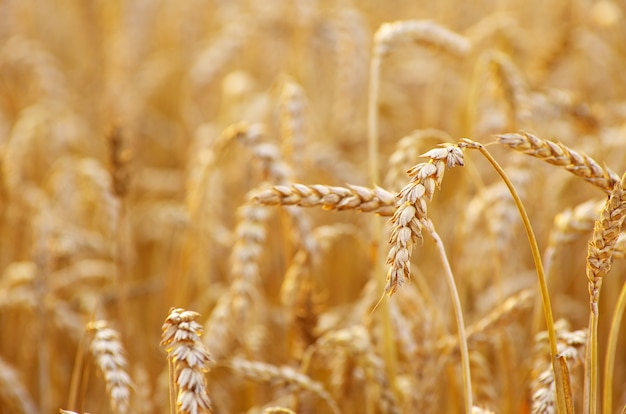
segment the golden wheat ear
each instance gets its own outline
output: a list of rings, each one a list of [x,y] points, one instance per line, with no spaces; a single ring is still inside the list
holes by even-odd
[[[414,244],[422,238],[423,221],[427,219],[427,207],[426,200],[432,200],[436,188],[440,187],[446,168],[450,168],[463,165],[463,153],[460,147],[450,144],[444,144],[439,148],[433,149],[421,156],[429,158],[428,162],[416,165],[407,171],[412,180],[397,194],[397,208],[391,220],[393,228],[389,242],[391,246],[387,258],[387,262],[390,266],[387,276],[387,284],[384,291],[391,296],[402,284],[410,279],[410,261]]]
[[[556,143],[552,141],[543,139],[527,132],[523,131],[519,133],[509,133],[496,136],[498,142],[510,148],[542,160],[550,164],[563,168],[577,176],[584,179],[607,193],[611,192],[616,184],[620,182],[620,176],[605,166],[602,166],[589,156],[573,150],[561,143]]]
[[[588,246],[586,270],[590,300],[590,309],[589,330],[585,371],[585,404],[589,412],[593,413],[597,411],[598,389],[598,339],[599,305],[600,293],[603,279],[612,267],[613,255],[626,215],[626,173],[620,181],[616,183],[610,195],[605,204],[600,217],[595,221],[593,236]]]
[[[179,308],[172,308],[169,313],[162,327],[162,336],[161,347],[167,352],[170,371],[170,393],[172,397],[171,408],[178,414],[203,414],[212,412],[211,402],[206,389],[206,383],[205,372],[209,370],[211,358],[208,350],[200,338],[203,332],[202,327],[197,321],[201,314]]]
[[[128,413],[130,408],[130,399],[132,384],[130,376],[127,371],[127,362],[119,333],[115,329],[111,328],[107,322],[100,320],[88,324],[87,329],[93,336],[90,344],[89,349],[95,360],[96,364],[102,373],[106,383],[106,386],[112,410],[116,413],[121,414]]]

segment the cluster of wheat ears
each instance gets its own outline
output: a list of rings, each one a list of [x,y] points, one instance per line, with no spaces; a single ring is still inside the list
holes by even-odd
[[[0,14],[0,413],[365,413],[621,413],[626,409],[626,338],[622,316],[626,307],[626,174],[626,4],[622,1],[426,1],[269,0],[60,1],[2,0]]]

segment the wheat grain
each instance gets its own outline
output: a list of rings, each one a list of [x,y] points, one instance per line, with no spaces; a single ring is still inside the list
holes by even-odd
[[[162,327],[162,336],[161,347],[167,352],[169,361],[173,369],[174,383],[170,383],[171,390],[175,387],[177,396],[175,401],[177,414],[196,414],[212,412],[211,404],[206,388],[205,372],[208,371],[211,358],[208,350],[201,340],[202,327],[196,320],[201,316],[197,313],[179,308],[172,308],[169,313]]]
[[[614,260],[615,259],[622,259],[626,258],[626,233],[622,232],[617,239],[615,243],[613,255]]]
[[[607,167],[603,167],[590,157],[584,154],[581,154],[569,148],[563,144],[541,139],[526,132],[497,135],[498,142],[513,149],[543,160],[551,164],[561,167],[582,178],[608,193],[610,193],[615,185],[621,178]]]

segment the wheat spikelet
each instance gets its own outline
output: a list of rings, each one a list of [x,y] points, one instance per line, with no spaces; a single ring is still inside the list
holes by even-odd
[[[387,284],[384,291],[391,296],[398,287],[410,278],[410,262],[413,246],[417,241],[422,239],[421,231],[423,226],[422,222],[427,216],[427,209],[426,200],[432,200],[435,188],[440,186],[446,167],[451,168],[463,164],[463,153],[460,147],[450,144],[445,144],[422,155],[422,156],[431,159],[427,162],[419,164],[413,167],[407,172],[411,179],[410,183],[403,188],[397,196],[397,209],[392,218],[393,228],[390,239],[391,248],[387,257],[387,263],[391,265],[387,275]]]
[[[626,233],[622,232],[615,243],[613,255],[614,260],[615,259],[622,259],[626,258]]]
[[[338,414],[340,412],[336,403],[328,392],[324,388],[322,384],[313,380],[308,376],[298,372],[292,368],[287,366],[276,366],[268,363],[248,361],[237,357],[229,362],[229,366],[238,373],[245,377],[256,381],[269,383],[286,386],[292,386],[301,391],[311,392],[326,402],[332,413]]]
[[[217,360],[223,358],[226,354],[232,350],[232,345],[237,335],[233,326],[232,309],[236,298],[237,292],[241,292],[244,290],[240,285],[243,281],[237,280],[232,283],[230,289],[221,295],[209,317],[204,324],[204,329],[207,333],[203,339],[205,343]]]
[[[586,270],[589,283],[589,291],[592,312],[597,316],[600,290],[603,277],[611,270],[613,250],[621,231],[623,222],[626,216],[626,174],[621,181],[616,184],[610,196],[606,202],[600,217],[595,221],[593,237],[589,244]]]
[[[476,394],[475,399],[481,402],[481,404],[490,407],[494,407],[498,394],[496,387],[497,383],[494,380],[494,374],[488,358],[480,349],[471,349],[469,353],[472,376],[473,388]],[[478,412],[491,412],[487,409],[483,409]],[[476,410],[477,406],[473,406],[472,413]]]
[[[292,169],[282,158],[280,151],[277,146],[271,143],[264,142],[265,134],[265,129],[263,125],[259,124],[241,124],[233,126],[233,130],[227,133],[238,139],[246,146],[252,149],[254,157],[259,161],[262,174],[267,181],[285,186],[293,175]],[[293,225],[297,229],[300,243],[312,252],[317,249],[314,238],[310,237],[311,227],[310,221],[297,209],[288,208],[287,211],[291,217]]]
[[[89,346],[90,351],[94,358],[97,365],[103,374],[109,396],[111,407],[115,413],[123,414],[129,412],[130,398],[130,394],[132,385],[130,377],[127,371],[127,363],[122,344],[118,332],[110,327],[106,321],[100,320],[101,321],[90,322],[87,326],[87,331],[91,333],[93,337]]]
[[[498,142],[513,149],[543,160],[551,164],[561,167],[582,178],[608,193],[610,193],[616,184],[620,181],[620,177],[608,168],[600,166],[597,162],[587,155],[581,154],[569,148],[563,144],[541,139],[526,132],[497,135]]]
[[[532,305],[535,294],[532,290],[526,289],[508,298],[500,305],[476,322],[468,326],[466,331],[468,343],[476,343],[488,340],[489,336],[495,334],[502,328],[519,317],[520,313],[527,311]],[[458,346],[458,340],[452,336],[448,336],[437,341],[437,346],[442,352],[447,353]]]
[[[530,115],[527,87],[524,80],[516,67],[508,56],[502,53],[494,51],[489,51],[486,56],[487,65],[491,70],[495,76],[514,117],[516,125],[521,125],[529,119]]]
[[[315,342],[319,335],[316,331],[319,318],[320,308],[322,304],[319,291],[320,280],[315,273],[316,268],[322,261],[323,256],[328,252],[339,237],[355,237],[359,230],[352,226],[338,224],[330,226],[321,226],[313,230],[311,235],[319,247],[317,251],[310,251],[302,247],[295,254],[286,272],[280,290],[281,303],[289,310],[290,320],[289,326],[291,331],[294,331],[296,350],[294,354],[299,356],[304,349]]]
[[[374,52],[376,56],[383,56],[391,52],[393,45],[400,40],[409,40],[423,45],[430,46],[440,49],[454,56],[462,56],[467,54],[472,46],[466,38],[431,21],[413,21],[398,21],[391,23],[384,23],[377,31],[374,37]]]
[[[592,231],[594,224],[602,209],[603,202],[593,200],[581,203],[573,208],[569,208],[560,213],[555,216],[553,227],[549,239],[549,248],[569,243],[573,241],[582,234]]]
[[[176,412],[182,414],[196,414],[212,412],[211,404],[206,388],[205,372],[208,371],[211,358],[208,350],[201,340],[202,327],[196,320],[201,316],[197,313],[179,308],[172,308],[169,313],[162,327],[162,337],[161,346],[167,353],[174,381],[170,382],[171,389],[176,389]]]
[[[121,128],[115,126],[107,136],[107,140],[109,145],[109,157],[110,171],[112,179],[112,185],[115,195],[119,197],[124,197],[127,193],[129,189],[129,184],[130,174],[128,166],[131,156],[130,151],[125,146],[124,139],[122,135]]]
[[[206,324],[209,335],[206,339],[214,353],[220,356],[230,348],[226,345],[235,335],[233,323],[240,327],[251,323],[251,319],[259,317],[261,307],[259,301],[262,297],[259,292],[261,285],[259,273],[259,261],[263,251],[262,247],[266,239],[266,224],[269,214],[267,207],[259,204],[243,204],[237,211],[238,224],[235,230],[236,241],[231,253],[232,273],[233,282],[226,297],[221,298]],[[283,161],[278,147],[265,141],[266,132],[264,125],[242,123],[229,126],[221,135],[220,141],[225,142],[236,140],[252,150],[254,158],[258,161],[263,177],[271,182],[286,183],[291,175],[291,168]],[[302,246],[308,251],[313,252],[317,250],[316,241],[310,236],[310,222],[296,209],[289,209],[289,213],[301,239]],[[251,198],[251,193],[246,198]]]
[[[391,216],[395,209],[394,205],[395,201],[394,195],[379,187],[372,189],[360,186],[352,185],[345,187],[318,185],[290,184],[290,186],[276,186],[254,195],[253,200],[259,203],[267,205],[297,205],[303,207],[321,206],[324,210],[355,210],[359,212],[373,212],[382,216]]]
[[[415,159],[419,157],[420,153],[419,144],[423,141],[431,139],[439,141],[439,143],[448,142],[452,139],[446,132],[436,129],[423,129],[414,131],[399,140],[393,152],[389,157],[388,162],[387,172],[384,179],[385,188],[401,188],[405,183],[406,169],[413,165]]]
[[[599,300],[600,292],[604,276],[609,272],[612,266],[614,247],[619,237],[626,214],[626,173],[620,182],[616,184],[605,204],[600,217],[595,221],[593,236],[589,244],[586,265],[591,314],[590,314],[587,349],[587,356],[585,368],[585,404],[592,413],[596,412],[598,385],[598,346]]]
[[[535,340],[537,348],[537,358],[534,364],[534,376],[531,386],[532,393],[531,410],[532,414],[552,414],[556,412],[555,382],[552,364],[545,357],[545,350],[547,343],[547,332],[543,331],[536,335]],[[581,364],[584,360],[585,346],[587,339],[587,332],[582,330],[575,331],[571,331],[567,322],[563,320],[559,320],[555,324],[558,343],[558,353],[565,361],[569,369]]]
[[[324,335],[315,343],[315,350],[332,349],[339,347],[346,349],[350,355],[356,357],[359,364],[362,365],[367,377],[369,387],[378,388],[379,395],[375,399],[381,412],[390,413],[401,413],[394,395],[390,388],[386,373],[385,372],[383,360],[375,353],[367,332],[364,327],[358,325],[349,329],[345,329],[332,331]]]

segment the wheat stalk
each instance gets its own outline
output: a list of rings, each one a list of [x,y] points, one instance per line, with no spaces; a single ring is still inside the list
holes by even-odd
[[[169,313],[162,327],[162,334],[161,347],[167,352],[170,368],[170,372],[173,377],[170,381],[170,395],[176,394],[175,401],[171,401],[171,409],[175,406],[177,414],[199,414],[212,412],[211,402],[206,390],[205,372],[208,371],[211,358],[208,350],[201,340],[202,327],[196,320],[201,316],[197,313],[179,308],[172,308]]]
[[[619,237],[626,214],[626,173],[620,182],[616,183],[606,203],[600,216],[595,222],[593,237],[589,243],[586,270],[591,309],[589,325],[589,331],[585,372],[585,404],[587,412],[595,413],[597,409],[598,377],[598,365],[597,344],[599,313],[599,299],[603,278],[611,270],[614,247]]]
[[[582,178],[608,193],[612,191],[615,185],[620,181],[620,177],[614,172],[607,167],[600,166],[597,162],[587,155],[578,153],[561,143],[557,143],[539,138],[527,132],[522,132],[518,133],[510,133],[497,136],[498,142],[513,149],[543,160],[553,165],[561,167]]]

